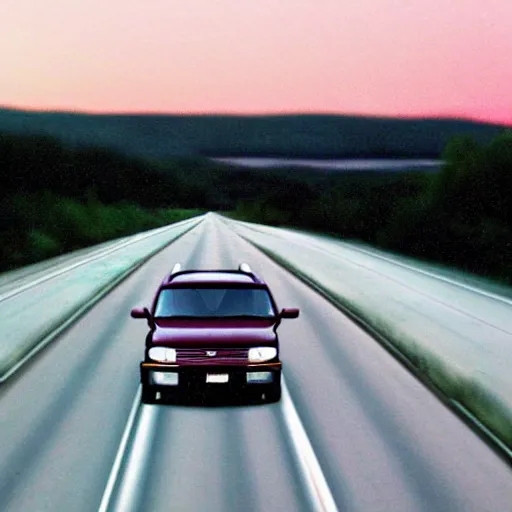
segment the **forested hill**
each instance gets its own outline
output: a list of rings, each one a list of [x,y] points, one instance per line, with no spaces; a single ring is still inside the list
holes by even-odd
[[[433,119],[428,120],[322,115],[240,116],[114,115],[97,115],[73,113],[32,112],[0,108],[0,132],[42,134],[55,136],[65,143],[80,146],[99,146],[115,149],[124,153],[142,157],[160,159],[172,156],[190,156],[195,155],[216,156],[253,155],[311,157],[317,158],[328,157],[438,157],[448,140],[455,135],[466,134],[481,142],[487,142],[504,128],[500,126],[463,120]]]

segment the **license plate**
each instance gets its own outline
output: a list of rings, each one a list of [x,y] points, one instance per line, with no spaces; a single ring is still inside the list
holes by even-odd
[[[227,374],[207,374],[206,377],[206,383],[227,383],[229,380],[229,375]]]

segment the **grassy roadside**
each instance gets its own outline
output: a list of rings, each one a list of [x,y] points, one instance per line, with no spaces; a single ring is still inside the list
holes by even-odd
[[[177,222],[204,213],[198,209],[145,208],[130,202],[104,204],[92,196],[83,201],[45,191],[28,194],[18,193],[3,201],[1,209],[3,210],[3,228],[0,232],[0,271],[10,270],[78,249]]]

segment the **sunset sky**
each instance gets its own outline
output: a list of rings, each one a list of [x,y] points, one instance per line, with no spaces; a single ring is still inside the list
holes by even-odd
[[[512,124],[512,0],[144,0],[0,0],[0,105],[24,108],[114,112],[212,113],[267,113],[312,112],[349,113],[398,116],[441,115],[475,118]]]

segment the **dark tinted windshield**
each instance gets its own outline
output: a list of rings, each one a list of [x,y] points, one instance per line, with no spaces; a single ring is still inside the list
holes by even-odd
[[[155,313],[155,317],[185,316],[190,317],[215,317],[248,316],[268,317],[275,315],[268,291],[264,289],[238,288],[221,289],[217,288],[176,288],[162,290],[158,298]]]

